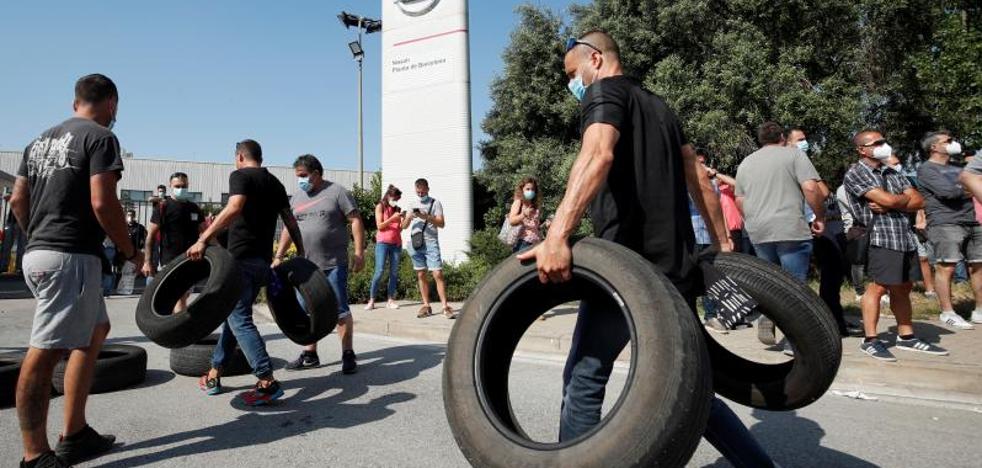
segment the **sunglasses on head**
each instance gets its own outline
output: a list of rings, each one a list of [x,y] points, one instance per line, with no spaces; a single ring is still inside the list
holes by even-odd
[[[603,51],[593,45],[583,41],[570,37],[572,38],[567,39],[565,47],[565,52],[567,53],[578,45],[583,45],[588,47],[594,50],[599,53],[603,54]]]

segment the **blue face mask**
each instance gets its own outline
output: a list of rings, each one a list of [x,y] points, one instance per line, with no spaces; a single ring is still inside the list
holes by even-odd
[[[806,140],[802,140],[798,142],[797,141],[797,145],[800,150],[807,153],[810,147],[809,142]]]
[[[430,203],[431,197],[427,195],[425,196],[419,197],[420,202],[424,204]]]
[[[174,188],[173,191],[173,195],[175,199],[181,200],[185,200],[188,196],[187,188],[180,187],[178,188]]]
[[[310,182],[309,177],[298,177],[298,188],[304,192],[308,192],[313,189],[313,184]]]
[[[577,101],[582,101],[584,97],[586,92],[586,88],[581,77],[577,77],[569,81],[568,86],[569,91],[573,94]]]
[[[533,190],[526,190],[528,191],[524,191],[524,199],[530,201],[534,199],[537,193]]]

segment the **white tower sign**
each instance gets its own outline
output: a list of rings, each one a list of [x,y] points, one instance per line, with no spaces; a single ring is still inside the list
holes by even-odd
[[[382,159],[383,191],[388,184],[394,184],[403,191],[403,201],[415,199],[413,182],[420,177],[429,180],[430,195],[442,202],[447,226],[439,234],[443,260],[463,260],[472,229],[472,187],[470,95],[467,0],[381,0],[383,17],[382,44]],[[404,234],[407,243],[409,233]]]

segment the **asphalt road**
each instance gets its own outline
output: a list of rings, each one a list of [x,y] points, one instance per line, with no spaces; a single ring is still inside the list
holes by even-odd
[[[167,351],[144,340],[132,321],[132,300],[109,300],[114,327],[110,341],[139,343],[149,351],[148,379],[141,387],[91,397],[89,408],[90,422],[97,430],[117,434],[121,443],[112,453],[83,465],[117,467],[144,466],[216,467],[267,466],[383,466],[446,467],[467,466],[452,437],[444,415],[441,393],[443,346],[365,336],[355,336],[361,371],[351,376],[340,375],[338,339],[330,335],[321,346],[323,368],[296,373],[278,372],[287,397],[273,407],[254,409],[243,406],[235,396],[254,382],[249,376],[223,379],[228,392],[211,398],[200,393],[193,378],[176,376],[169,371]],[[775,413],[735,407],[736,411],[775,459],[785,467],[844,467],[907,466],[960,467],[979,466],[982,450],[979,440],[982,413],[971,410],[919,405],[908,402],[862,401],[829,395],[818,402],[797,412]],[[556,436],[562,363],[554,357],[523,356],[513,366],[512,399],[522,425],[533,437],[546,438]],[[32,300],[1,300],[0,305],[0,352],[23,347],[30,326]],[[0,466],[15,466],[21,454],[15,412],[8,408],[0,411]],[[298,348],[280,335],[272,324],[261,327],[278,367],[296,355]],[[689,466],[729,466],[710,445],[702,443]],[[52,440],[60,429],[62,401],[56,397],[52,402],[49,424]],[[624,378],[620,370],[615,380]]]

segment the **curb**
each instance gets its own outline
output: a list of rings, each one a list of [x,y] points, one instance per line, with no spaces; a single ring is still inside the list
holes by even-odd
[[[853,391],[899,398],[905,398],[982,407],[982,366],[908,360],[891,363],[880,363],[862,355],[843,354],[842,362],[832,388],[839,390]],[[353,312],[358,307],[358,313],[353,313],[356,333],[361,333],[387,337],[446,344],[455,322],[437,315],[423,319],[404,317],[393,318],[382,316],[383,312],[366,319],[371,312],[361,312],[360,305],[352,305]],[[555,355],[566,355],[570,350],[572,334],[530,333],[524,335],[518,348],[519,352]],[[274,322],[266,304],[258,304],[253,307],[254,313],[270,322]],[[625,361],[629,360],[629,354],[626,350],[617,360]]]

